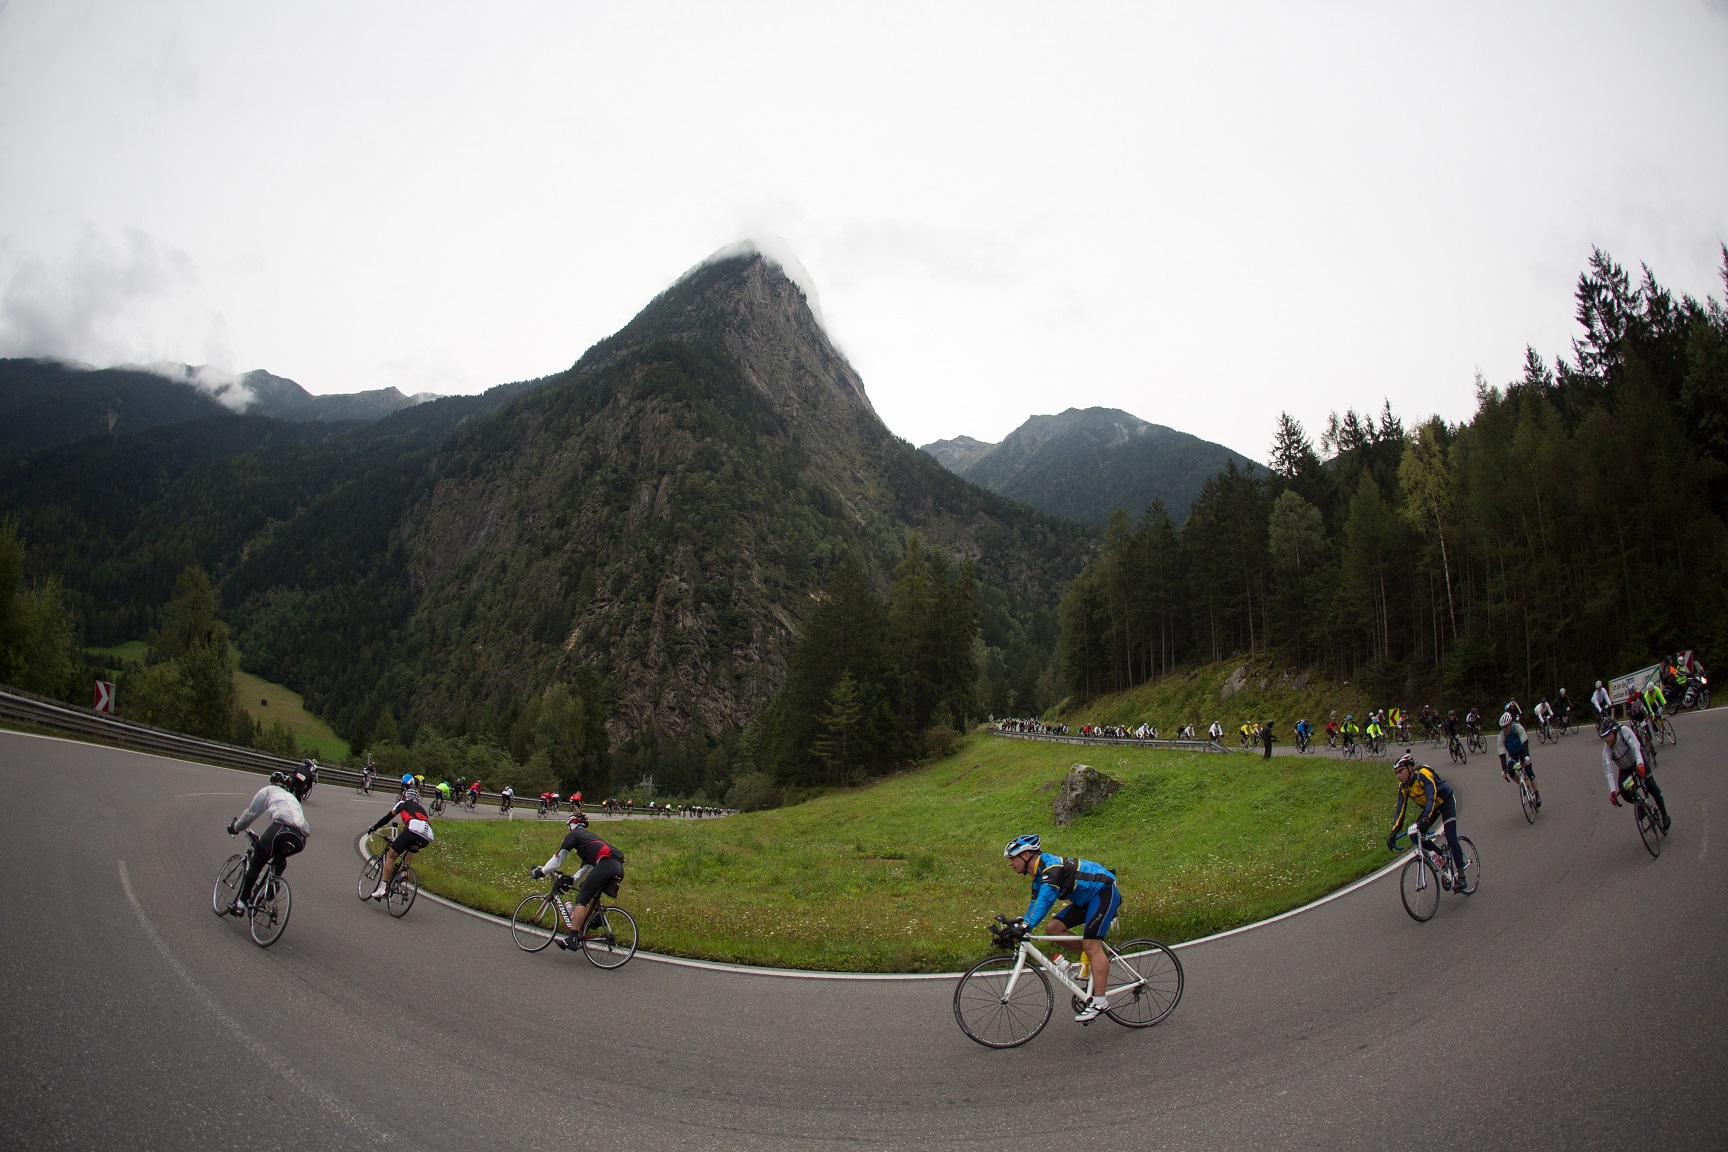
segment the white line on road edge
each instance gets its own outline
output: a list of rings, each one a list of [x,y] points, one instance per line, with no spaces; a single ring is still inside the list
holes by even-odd
[[[204,1006],[261,1062],[337,1116],[355,1127],[376,1142],[389,1142],[390,1136],[373,1128],[351,1112],[337,1099],[308,1080],[249,1034],[192,975],[168,948],[149,920],[131,884],[127,868],[123,860],[118,862],[119,875],[125,894],[146,934],[172,970],[184,981]]]
[[[931,973],[855,973],[788,969],[710,961],[660,954],[639,950],[635,956],[657,963],[737,974],[802,979],[857,981],[903,981],[952,980],[961,977],[961,972]],[[1307,904],[1264,920],[1171,946],[1173,950],[1189,948],[1246,932],[1291,918],[1349,894],[1389,874],[1409,859],[1411,852],[1406,852],[1378,871]],[[420,896],[462,913],[509,929],[510,921],[502,917],[480,911],[421,889]],[[371,859],[364,846],[368,835],[363,833],[355,842],[357,852],[364,861]]]

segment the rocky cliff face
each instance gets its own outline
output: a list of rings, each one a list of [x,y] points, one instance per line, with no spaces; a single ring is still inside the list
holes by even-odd
[[[1051,605],[1090,547],[1087,534],[964,484],[887,431],[871,407],[860,378],[828,340],[796,285],[765,258],[751,253],[698,267],[575,364],[488,419],[463,427],[401,482],[391,539],[413,606],[394,628],[382,681],[414,690],[396,709],[444,727],[483,721],[580,664],[599,668],[609,679],[615,705],[609,724],[619,739],[651,721],[675,733],[719,733],[743,724],[778,690],[799,620],[841,555],[857,554],[884,585],[912,530],[961,559],[971,559],[1009,603]]]

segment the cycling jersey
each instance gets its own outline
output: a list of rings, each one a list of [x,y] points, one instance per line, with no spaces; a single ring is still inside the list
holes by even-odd
[[[1041,853],[1038,867],[1033,876],[1032,895],[1024,920],[1030,925],[1037,925],[1046,917],[1058,899],[1070,900],[1074,905],[1089,905],[1107,889],[1114,889],[1116,874],[1098,863],[1074,858],[1065,858],[1049,853]]]
[[[1437,808],[1442,807],[1453,798],[1453,791],[1450,785],[1435,774],[1431,768],[1423,765],[1414,771],[1408,784],[1400,786],[1398,807],[1394,822],[1394,831],[1402,831],[1405,824],[1405,814],[1410,801],[1414,800],[1422,804],[1422,811],[1414,822],[1425,827],[1432,818]]]
[[[396,817],[402,817],[405,832],[410,833],[429,843],[435,838],[426,810],[418,800],[405,797],[400,800],[367,831],[375,832]]]
[[[1598,715],[1605,715],[1612,707],[1611,697],[1606,687],[1599,687],[1592,693],[1591,703]]]
[[[560,867],[569,853],[574,851],[583,864],[594,865],[605,859],[614,859],[622,864],[624,854],[586,829],[578,827],[570,829],[557,851],[542,867],[542,871],[551,872]]]
[[[1523,726],[1515,721],[1497,737],[1496,753],[1504,761],[1521,761],[1527,757],[1529,752],[1528,735]]]
[[[1635,773],[1647,766],[1639,740],[1632,736],[1624,725],[1616,725],[1614,741],[1603,741],[1602,759],[1604,772],[1610,790],[1619,791],[1621,778],[1626,774]]]
[[[450,785],[446,782],[441,782],[435,788],[443,797],[448,798],[451,791]]]
[[[260,815],[267,816],[270,823],[280,823],[296,830],[304,836],[309,834],[309,828],[301,802],[288,791],[273,784],[267,784],[257,792],[249,805],[234,822],[235,833],[245,831]]]

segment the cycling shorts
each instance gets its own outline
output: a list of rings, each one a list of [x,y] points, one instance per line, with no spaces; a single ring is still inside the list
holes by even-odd
[[[396,852],[399,856],[419,851],[427,846],[430,841],[416,833],[404,828],[388,846],[390,850]]]
[[[1088,901],[1071,903],[1054,918],[1071,930],[1084,921],[1085,926],[1083,939],[1103,939],[1107,934],[1120,906],[1121,898],[1116,886],[1112,884],[1097,891]]]
[[[1426,834],[1434,825],[1437,820],[1443,825],[1448,822],[1455,822],[1458,817],[1458,806],[1455,793],[1440,797],[1427,821],[1418,820],[1418,824],[1422,832]]]
[[[589,871],[583,880],[575,901],[578,906],[584,907],[603,891],[616,896],[617,892],[617,885],[621,883],[624,875],[623,867],[620,861],[614,857],[606,857],[597,862]]]

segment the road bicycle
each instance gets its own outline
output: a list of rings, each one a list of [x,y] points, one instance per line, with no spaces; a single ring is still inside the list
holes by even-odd
[[[1342,757],[1348,759],[1361,759],[1364,754],[1364,745],[1358,740],[1345,740],[1342,749]]]
[[[1529,824],[1534,823],[1539,806],[1536,799],[1535,790],[1529,779],[1530,767],[1527,759],[1514,763],[1510,769],[1504,773],[1515,783],[1518,789],[1521,808]]]
[[[1467,764],[1468,754],[1464,743],[1457,734],[1453,734],[1449,739],[1448,749],[1452,762],[1459,764]]]
[[[1309,737],[1304,733],[1297,733],[1296,738],[1296,742],[1299,754],[1304,754],[1310,751],[1311,741]]]
[[[995,947],[1013,950],[1007,955],[991,955],[977,962],[959,979],[952,1002],[957,1023],[970,1039],[989,1048],[1011,1048],[1027,1043],[1041,1032],[1051,1018],[1055,1000],[1051,979],[1067,990],[1077,1013],[1093,993],[1093,979],[1082,963],[1063,970],[1035,946],[1034,941],[1072,940],[1068,937],[1030,935],[1025,926],[998,915],[990,930]],[[1112,1005],[1103,1014],[1124,1027],[1143,1028],[1159,1024],[1175,1010],[1183,993],[1184,977],[1181,961],[1169,947],[1150,939],[1134,939],[1118,947],[1104,942],[1110,963],[1107,996]]]
[[[1480,728],[1473,728],[1469,733],[1467,739],[1467,746],[1469,751],[1480,754],[1485,752],[1485,738]]]
[[[1418,922],[1428,922],[1438,909],[1441,891],[1461,891],[1466,894],[1474,893],[1480,885],[1479,857],[1472,841],[1466,836],[1459,836],[1465,859],[1463,888],[1447,843],[1443,837],[1423,836],[1415,823],[1403,834],[1417,850],[1401,871],[1400,878],[1401,897],[1407,913]]]
[[[415,901],[419,889],[418,876],[410,861],[412,853],[399,855],[383,899],[391,917],[400,918],[406,914]],[[382,874],[384,854],[370,854],[362,869],[357,884],[357,896],[363,902],[370,900]]]
[[[511,921],[512,936],[518,947],[529,953],[541,951],[556,938],[561,924],[567,934],[574,933],[574,908],[566,894],[585,876],[590,866],[585,865],[574,876],[554,871],[552,886],[546,893],[528,896],[517,907]],[[608,970],[620,968],[634,956],[638,943],[637,926],[632,915],[619,905],[602,905],[601,896],[617,896],[617,882],[593,897],[587,907],[587,916],[577,944],[589,961],[597,967]]]
[[[431,814],[443,814],[445,807],[445,801],[441,793],[434,791],[431,796],[428,802],[428,809]]]
[[[1671,722],[1665,714],[1659,711],[1651,713],[1651,725],[1657,741],[1667,743],[1671,745],[1677,744],[1677,733]]]
[[[1667,834],[1662,827],[1660,810],[1645,785],[1643,774],[1632,773],[1623,778],[1621,784],[1621,795],[1632,807],[1640,837],[1652,858],[1659,857],[1663,840]]]
[[[465,807],[472,812],[477,808],[478,793],[469,790],[458,802],[459,806]]]
[[[1368,738],[1368,754],[1377,757],[1382,754],[1386,746],[1384,737],[1379,735],[1375,735]]]
[[[356,786],[355,790],[358,795],[370,795],[372,789],[373,773],[363,771]]]
[[[1548,721],[1544,721],[1537,728],[1538,743],[1547,744],[1555,743],[1559,739]]]
[[[287,924],[291,909],[291,892],[275,861],[271,861],[261,872],[254,885],[254,890],[245,912],[251,937],[258,946],[267,948],[279,939]],[[239,888],[258,848],[259,835],[247,829],[251,844],[246,853],[233,855],[221,866],[212,894],[212,909],[218,915],[239,915],[232,910],[239,899]]]

